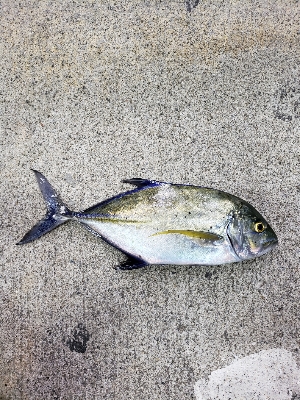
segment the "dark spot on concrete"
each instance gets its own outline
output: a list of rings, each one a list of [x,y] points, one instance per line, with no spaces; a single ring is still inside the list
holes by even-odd
[[[209,270],[211,271],[207,271],[205,274],[205,278],[209,280],[213,278],[216,280],[217,279],[218,279],[217,271],[215,270]]]
[[[177,328],[178,332],[182,333],[186,331],[187,327],[187,326],[183,324],[179,324]]]
[[[285,114],[277,112],[279,111],[277,110],[276,109],[275,116],[275,117],[284,121],[290,121],[292,120],[292,116],[290,115]]]
[[[298,393],[299,394],[295,393],[292,393],[292,395],[291,400],[300,400],[300,394]]]
[[[276,93],[276,105],[274,111],[274,117],[285,121],[290,121],[294,118],[300,118],[300,82],[295,80],[291,82],[286,82]]]
[[[87,348],[87,343],[90,338],[90,335],[88,331],[85,326],[81,323],[80,323],[72,330],[71,335],[67,340],[66,343],[69,348],[72,352],[74,351],[80,353],[85,353],[85,352]]]
[[[229,338],[227,330],[225,330],[222,336],[225,340],[226,341],[228,342],[229,340]]]
[[[206,272],[205,274],[205,278],[210,280],[212,277],[212,272]]]
[[[199,2],[199,0],[186,0],[186,8],[188,12],[190,12],[195,8],[198,6]]]
[[[54,390],[52,390],[51,393],[51,398],[54,400],[56,400],[60,398],[60,395]]]

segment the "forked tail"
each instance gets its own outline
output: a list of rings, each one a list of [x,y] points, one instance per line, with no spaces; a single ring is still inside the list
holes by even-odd
[[[26,233],[24,237],[17,243],[18,245],[28,243],[33,241],[39,238],[43,235],[57,227],[72,218],[72,213],[62,201],[59,196],[55,190],[48,181],[42,174],[35,170],[32,171],[34,172],[47,207],[47,212],[44,218],[37,223],[30,231]]]

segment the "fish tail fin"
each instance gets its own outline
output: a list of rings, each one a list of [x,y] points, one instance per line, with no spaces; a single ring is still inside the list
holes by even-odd
[[[31,242],[39,238],[48,232],[71,219],[73,214],[63,202],[55,190],[44,176],[39,172],[35,170],[32,170],[35,174],[40,189],[44,198],[47,208],[47,212],[44,218],[31,228],[31,230],[25,234],[25,235],[17,244],[19,245]]]

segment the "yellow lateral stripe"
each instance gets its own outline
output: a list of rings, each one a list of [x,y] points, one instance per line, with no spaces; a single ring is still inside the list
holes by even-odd
[[[158,232],[150,236],[154,236],[164,234],[180,234],[184,235],[188,237],[195,238],[212,241],[217,240],[221,240],[222,236],[215,234],[207,232],[200,231],[186,230],[165,230],[167,231]]]

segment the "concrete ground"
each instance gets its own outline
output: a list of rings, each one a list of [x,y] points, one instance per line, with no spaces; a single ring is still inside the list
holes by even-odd
[[[240,359],[266,351],[285,351],[284,358],[297,375],[300,359],[299,227],[300,181],[300,90],[299,1],[161,1],[157,0],[101,1],[24,1],[2,0],[1,5],[0,109],[1,123],[1,184],[0,355],[0,399],[71,399],[160,400],[213,399],[208,391],[194,386],[199,380],[210,387],[214,373]],[[272,225],[279,238],[279,247],[263,257],[251,261],[215,267],[153,266],[134,271],[116,272],[113,268],[124,256],[74,223],[66,224],[33,243],[22,246],[14,245],[44,213],[44,205],[31,168],[44,172],[72,209],[83,209],[129,188],[120,182],[124,178],[139,177],[218,188],[244,198],[256,207]],[[278,399],[300,399],[297,384],[287,381],[283,398],[277,391]],[[215,398],[230,399],[220,392]]]

